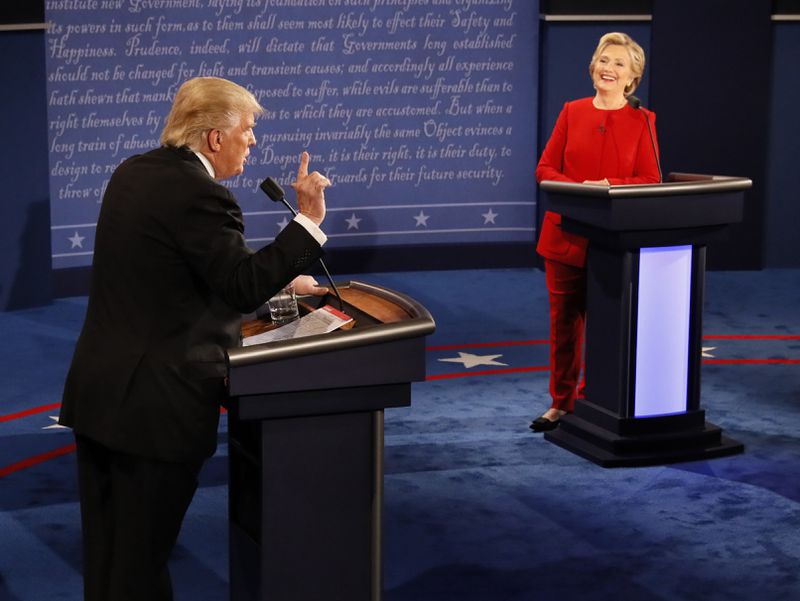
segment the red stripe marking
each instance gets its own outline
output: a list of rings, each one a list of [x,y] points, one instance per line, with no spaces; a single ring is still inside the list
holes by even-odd
[[[549,344],[549,340],[528,340],[524,341],[506,341],[500,342],[478,343],[454,345],[431,346],[426,348],[427,351],[454,350],[464,348],[482,348],[508,346],[519,346],[534,345]]]
[[[530,366],[532,367],[514,368],[478,371],[472,372],[460,372],[434,375],[426,377],[426,381],[459,378],[476,376],[489,375],[526,372],[545,371],[549,371],[549,366]]]
[[[545,371],[549,371],[549,366],[529,366],[531,367],[514,368],[468,372],[460,372],[432,375],[426,377],[426,381],[460,378],[478,376],[528,372]],[[800,364],[800,359],[704,359],[702,363],[709,364]]]
[[[0,423],[6,422],[53,410],[60,408],[61,403],[50,403],[52,404],[45,405],[6,415],[0,417]],[[224,414],[228,411],[222,406],[219,411]]]
[[[76,447],[75,443],[72,444],[13,463],[0,469],[0,479],[11,474],[34,466],[70,453],[74,451]],[[60,407],[60,403],[52,404],[4,416],[0,416],[0,422],[7,421],[24,417]],[[221,413],[227,413],[226,408],[220,408]]]
[[[543,340],[503,341],[495,342],[432,346],[426,347],[427,351],[456,350],[463,348],[484,348],[510,346],[515,346],[538,345],[549,344],[549,340]],[[755,340],[800,340],[800,335],[704,335],[703,339]]]
[[[57,409],[61,406],[61,403],[50,403],[52,404],[45,405],[6,415],[0,417],[0,423],[22,418],[32,415],[52,410]]]
[[[549,370],[549,366],[533,366],[529,367],[501,369],[470,372],[459,372],[427,376],[426,381],[488,375],[494,375],[512,373],[543,371]],[[703,364],[800,364],[800,359],[704,359]]]
[[[75,451],[76,443],[72,444],[44,453],[30,457],[4,467],[0,469],[0,479],[14,473],[45,462],[58,457],[66,455]]]
[[[0,468],[0,478],[70,453],[75,451],[75,443],[25,459],[10,465]],[[462,378],[480,376],[543,371],[549,371],[549,366],[530,366],[530,367],[450,373],[434,375],[426,377],[427,381]],[[524,341],[508,341],[454,345],[448,345],[425,347],[429,351],[452,350],[467,348],[484,348],[510,346],[521,346],[549,344],[549,340],[526,340]],[[800,364],[800,359],[704,359],[703,364]],[[703,339],[758,340],[800,340],[800,335],[704,335]],[[0,416],[0,423],[14,420],[60,408],[61,403],[53,403],[10,414]],[[226,413],[225,409],[221,408],[220,413]]]
[[[800,335],[704,335],[703,339],[719,339],[742,340],[800,340]]]
[[[709,364],[800,364],[800,359],[704,359],[702,363]]]

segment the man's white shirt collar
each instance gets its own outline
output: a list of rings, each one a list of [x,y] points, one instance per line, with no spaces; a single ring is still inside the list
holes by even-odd
[[[208,159],[202,153],[192,150],[192,151],[200,160],[204,166],[211,177],[215,180],[215,171],[212,165]]]

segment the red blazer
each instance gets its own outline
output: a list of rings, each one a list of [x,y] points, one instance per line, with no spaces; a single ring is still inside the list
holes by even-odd
[[[628,105],[618,110],[601,110],[594,107],[591,97],[565,103],[536,169],[537,181],[549,180],[579,182],[607,178],[611,185],[654,183],[659,182],[659,174],[644,115]],[[583,267],[585,263],[587,242],[586,238],[561,230],[561,215],[546,211],[536,251],[543,257],[577,267]],[[656,142],[655,113],[647,111]]]

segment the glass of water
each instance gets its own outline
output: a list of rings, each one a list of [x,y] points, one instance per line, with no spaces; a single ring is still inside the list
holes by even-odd
[[[295,291],[293,286],[289,284],[268,300],[268,304],[271,320],[278,325],[282,325],[293,321],[299,317],[299,311]]]

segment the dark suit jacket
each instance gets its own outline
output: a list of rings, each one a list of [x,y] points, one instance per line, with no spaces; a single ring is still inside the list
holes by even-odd
[[[198,158],[186,149],[163,147],[125,160],[112,175],[105,194],[97,226],[88,311],[65,385],[60,423],[111,448],[143,456],[172,461],[192,460],[213,455],[226,369],[226,349],[238,345],[241,313],[251,312],[323,254],[319,245],[303,227],[292,221],[271,244],[254,253],[245,244],[241,211],[231,192],[211,178]]]

